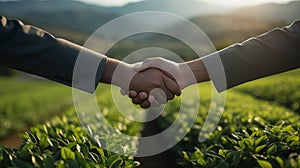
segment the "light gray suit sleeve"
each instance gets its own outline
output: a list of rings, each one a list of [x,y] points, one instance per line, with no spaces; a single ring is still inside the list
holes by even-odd
[[[106,56],[97,53],[65,40],[57,38],[45,31],[29,25],[25,25],[21,22],[17,20],[7,20],[4,16],[0,16],[0,65],[37,75],[54,81],[86,91],[92,93],[101,79],[106,63]],[[87,60],[93,60],[99,63],[95,80],[95,87],[84,88],[82,84],[72,83],[72,77],[75,63],[80,52],[85,56]],[[77,81],[82,82],[86,81]]]
[[[276,28],[259,36],[249,39],[241,43],[235,44],[217,52],[207,56],[202,59],[209,73],[210,77],[218,91],[223,91],[243,83],[282,72],[295,69],[300,67],[300,20],[293,22],[290,26],[282,28]],[[223,79],[219,77],[223,75],[216,71],[219,69],[215,66],[220,66],[217,60],[221,60],[221,64],[224,68],[226,80],[225,85],[221,84]]]

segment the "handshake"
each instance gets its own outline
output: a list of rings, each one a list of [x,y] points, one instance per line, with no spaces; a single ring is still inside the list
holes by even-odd
[[[189,62],[182,63],[178,63],[158,57],[156,58],[149,58],[145,59],[142,63],[129,64],[111,59],[108,59],[107,66],[105,70],[104,74],[102,78],[102,82],[106,83],[110,83],[121,87],[121,94],[129,96],[134,104],[139,104],[143,108],[147,108],[151,106],[159,106],[166,103],[170,100],[174,99],[175,95],[180,97],[181,93],[181,90],[185,88],[190,85],[197,83],[202,82],[209,80],[208,74],[206,69],[201,59],[194,60]]]

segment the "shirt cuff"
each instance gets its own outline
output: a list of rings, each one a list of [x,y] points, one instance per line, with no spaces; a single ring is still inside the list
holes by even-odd
[[[203,61],[203,62],[208,72],[210,80],[212,81],[214,85],[218,92],[221,92],[226,90],[227,89],[227,85],[225,72],[223,64],[219,55],[219,52],[215,52],[215,53],[210,54],[200,59]]]
[[[99,83],[100,82],[105,70],[107,59],[107,57],[103,55],[88,49],[82,49],[79,54],[77,58],[73,73],[73,77],[72,84],[73,87],[87,92],[92,94],[93,93],[94,93]]]
[[[107,61],[107,58],[105,57],[103,57],[98,67],[95,80],[95,91],[97,87],[101,80],[104,73]]]

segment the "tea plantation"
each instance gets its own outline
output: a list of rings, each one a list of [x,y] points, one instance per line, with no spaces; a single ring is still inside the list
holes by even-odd
[[[261,167],[265,168],[290,167],[300,167],[300,141],[299,104],[300,100],[299,87],[299,71],[294,71],[240,86],[227,92],[225,109],[216,130],[203,142],[198,142],[198,137],[204,123],[210,103],[211,92],[209,83],[200,84],[200,106],[198,115],[192,128],[182,128],[190,131],[180,142],[169,150],[175,157],[170,160],[180,167],[202,167],[206,168],[217,167],[223,168],[230,167]],[[47,113],[60,110],[64,111],[63,115],[49,120],[43,124],[32,127],[29,132],[22,134],[23,143],[19,148],[11,149],[0,145],[0,167],[84,167],[144,167],[134,157],[115,154],[103,148],[108,140],[116,142],[109,145],[113,148],[122,148],[126,154],[133,154],[138,151],[136,139],[125,139],[112,135],[99,137],[93,133],[93,129],[87,132],[81,125],[74,111],[73,106],[69,104],[67,91],[60,91],[58,86],[53,86],[53,90],[48,86],[36,86],[33,81],[32,87],[20,83],[8,84],[6,88],[0,90],[1,98],[14,93],[16,97],[10,102],[15,102],[14,106],[6,106],[9,98],[1,100],[1,125],[5,120],[9,120],[9,115],[3,115],[8,110],[19,118],[23,115],[38,114],[39,108],[29,108],[25,110],[24,106],[18,105],[24,98],[30,102],[39,101],[33,97],[45,97],[44,112],[39,113]],[[139,136],[143,128],[143,123],[130,121],[122,116],[114,105],[110,93],[110,86],[100,85],[97,91],[97,99],[103,109],[103,114],[110,124],[119,129],[122,133]],[[156,127],[163,131],[172,124],[178,115],[181,99],[177,98],[168,104],[160,117],[155,120]],[[101,124],[90,125],[94,128],[101,127],[103,131],[110,130]],[[23,94],[29,94],[31,90],[39,90],[38,93],[23,98]],[[49,104],[61,104],[60,108],[51,109]],[[184,118],[189,118],[189,108],[185,109]],[[187,107],[192,107],[196,102],[191,100]],[[126,148],[120,144],[125,142],[131,142]],[[18,121],[12,117],[11,122]],[[59,100],[65,97],[67,101]],[[11,109],[18,106],[18,109]]]
[[[19,80],[15,80],[8,78],[0,78],[0,117],[0,138],[4,137],[8,134],[12,132],[16,132],[23,131],[30,126],[43,122],[47,121],[50,117],[59,114],[63,111],[68,107],[72,105],[71,89],[63,86],[55,84],[51,82],[41,81]]]

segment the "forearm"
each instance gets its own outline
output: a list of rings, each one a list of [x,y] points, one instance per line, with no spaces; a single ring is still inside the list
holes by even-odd
[[[178,64],[179,69],[179,75],[177,81],[181,88],[182,89],[183,89],[188,86],[191,85],[198,83],[204,82],[210,80],[209,77],[208,73],[204,64],[202,60],[203,59],[196,59],[191,61]]]
[[[274,29],[262,35],[231,46],[203,58],[203,61],[207,69],[211,79],[214,83],[219,92],[249,81],[294,69],[300,67],[300,59],[299,55],[300,51],[300,21],[297,21],[290,26],[279,29],[279,28]],[[218,79],[225,75],[227,79]],[[222,71],[215,67],[222,66]],[[225,85],[219,84],[225,81]]]
[[[0,65],[15,69],[36,75],[70,86],[92,93],[95,89],[102,76],[106,61],[106,56],[100,54],[65,40],[57,38],[45,31],[29,25],[25,25],[21,22],[17,20],[8,20],[4,17],[0,15]],[[98,66],[96,79],[95,81],[95,76],[91,77],[86,75],[78,80],[74,82],[72,79],[75,65],[79,55],[83,55],[85,60],[95,63]],[[90,87],[86,88],[82,83],[88,82],[83,79],[93,80],[95,87]]]
[[[210,80],[209,77],[207,70],[201,58],[191,61],[187,62],[188,67],[190,68],[195,78],[197,83],[204,82]]]

